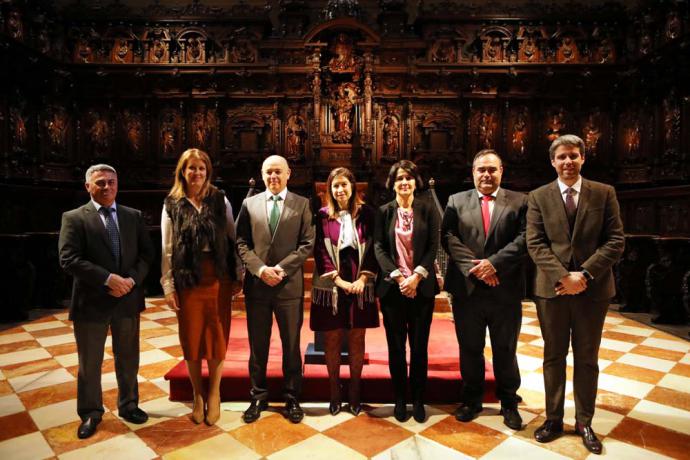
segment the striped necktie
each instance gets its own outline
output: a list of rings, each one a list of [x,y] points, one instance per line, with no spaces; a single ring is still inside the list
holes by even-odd
[[[120,264],[120,244],[119,231],[112,215],[115,210],[114,208],[101,207],[99,211],[105,218],[106,229],[110,243],[112,253],[118,268]]]

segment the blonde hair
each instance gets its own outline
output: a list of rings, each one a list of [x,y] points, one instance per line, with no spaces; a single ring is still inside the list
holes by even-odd
[[[192,148],[183,152],[179,159],[175,170],[174,183],[168,195],[171,198],[178,200],[186,196],[186,181],[184,177],[184,173],[188,163],[192,159],[197,159],[203,161],[206,167],[206,179],[201,189],[199,198],[202,199],[207,196],[212,186],[210,183],[213,171],[211,161],[209,155],[200,149]]]
[[[334,219],[338,218],[339,212],[338,204],[333,196],[331,187],[334,180],[340,176],[344,177],[350,182],[352,195],[349,199],[346,211],[348,211],[353,218],[356,217],[361,206],[365,203],[357,194],[356,180],[354,174],[347,168],[343,167],[339,167],[332,170],[328,177],[326,185],[326,202],[329,218]]]

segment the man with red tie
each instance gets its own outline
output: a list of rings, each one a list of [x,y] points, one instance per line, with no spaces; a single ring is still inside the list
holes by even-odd
[[[521,301],[525,294],[524,263],[526,259],[525,233],[527,202],[526,196],[500,187],[503,170],[501,158],[495,150],[485,149],[475,154],[472,171],[475,188],[452,195],[445,210],[441,231],[442,243],[450,258],[444,286],[451,295],[456,332],[460,347],[460,364],[463,383],[461,402],[455,413],[456,420],[467,422],[473,420],[482,409],[485,368],[484,353],[486,330],[488,326],[491,341],[494,371],[497,383],[496,396],[500,401],[504,424],[515,431],[522,428],[522,419],[516,407],[520,399],[516,392],[521,382],[516,355],[516,350],[522,315]]]

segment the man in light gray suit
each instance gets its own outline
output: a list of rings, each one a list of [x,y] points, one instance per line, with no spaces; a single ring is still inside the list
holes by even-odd
[[[268,391],[266,381],[266,372],[273,316],[275,314],[280,333],[283,352],[283,370],[287,418],[294,423],[299,423],[304,415],[298,401],[302,377],[302,367],[300,343],[300,332],[303,320],[303,264],[312,251],[315,235],[311,210],[307,199],[288,191],[287,186],[291,171],[284,157],[274,155],[267,158],[262,165],[262,176],[267,190],[244,200],[237,221],[237,249],[247,270],[244,281],[244,289],[250,350],[249,370],[251,383],[251,404],[242,417],[247,424],[256,421],[268,405]]]

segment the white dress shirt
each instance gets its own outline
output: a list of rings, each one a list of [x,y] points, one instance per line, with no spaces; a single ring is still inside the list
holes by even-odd
[[[492,217],[496,199],[500,187],[498,187],[494,192],[489,195],[493,197],[493,199],[488,202],[489,208],[489,214],[490,218]],[[477,190],[478,195],[480,200],[481,201],[485,195],[486,194],[484,194]]]
[[[573,195],[573,196],[576,207],[578,206],[579,202],[579,198],[581,190],[582,184],[582,177],[580,176],[575,184],[571,187],[570,187],[565,184],[559,179],[557,179],[558,184],[564,204],[567,196],[566,189],[571,188],[576,192]]]

